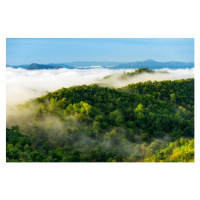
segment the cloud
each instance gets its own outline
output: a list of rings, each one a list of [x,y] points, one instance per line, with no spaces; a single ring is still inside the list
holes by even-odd
[[[194,78],[194,68],[190,69],[179,69],[173,70],[166,68],[159,70],[155,70],[158,71],[166,71],[169,73],[145,73],[139,74],[129,78],[127,78],[123,80],[119,78],[119,73],[115,73],[111,78],[99,81],[102,83],[106,86],[116,88],[123,87],[129,84],[135,83],[149,81],[147,80],[155,81],[172,80],[185,79],[190,78]],[[132,71],[134,71],[133,69]]]
[[[194,78],[194,69],[176,69],[178,70],[162,69],[162,70],[170,72],[167,74],[158,74],[160,75],[152,74],[142,74],[131,78],[125,81],[121,81],[116,78],[125,71],[128,72],[135,71],[130,69],[126,70],[123,69],[119,70],[107,69],[99,67],[93,67],[90,69],[66,69],[66,68],[51,70],[34,70],[16,69],[8,67],[6,72],[7,84],[7,93],[6,91],[7,99],[7,105],[14,105],[22,103],[32,98],[38,97],[45,94],[45,90],[46,91],[52,92],[63,87],[69,87],[77,85],[90,84],[99,82],[98,79],[101,79],[106,76],[111,74],[115,74],[112,79],[104,81],[105,85],[112,87],[122,87],[128,84],[147,81],[148,80],[155,80],[159,81],[164,80],[173,80],[190,78]]]

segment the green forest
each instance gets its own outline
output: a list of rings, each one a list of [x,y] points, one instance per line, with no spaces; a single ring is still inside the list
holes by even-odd
[[[133,77],[137,75],[146,73],[151,74],[167,73],[169,72],[165,71],[158,71],[152,70],[146,67],[142,68],[140,68],[132,72],[125,72],[117,77],[119,78],[117,79],[122,80],[127,79],[131,77]],[[112,73],[111,75],[105,76],[103,79],[103,80],[111,78],[113,75]]]
[[[24,117],[18,120],[17,124],[11,126],[7,125],[6,134],[6,154],[7,162],[194,162],[194,78],[171,81],[149,81],[130,84],[122,88],[115,89],[96,84],[75,86],[68,88],[63,88],[53,92],[49,92],[44,96],[30,100],[21,105],[18,105],[18,113],[24,113]],[[134,76],[141,72],[154,73],[147,68],[137,69],[134,73],[124,73],[121,77]]]

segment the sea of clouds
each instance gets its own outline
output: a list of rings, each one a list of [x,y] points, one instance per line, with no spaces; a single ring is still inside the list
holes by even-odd
[[[160,71],[166,71],[170,73],[148,74],[146,73],[135,76],[124,81],[119,80],[117,77],[124,72],[130,72],[135,71],[130,69],[127,70],[123,69],[118,70],[108,69],[100,67],[91,67],[91,69],[68,69],[64,68],[52,70],[26,70],[20,68],[16,69],[8,67],[6,74],[7,83],[6,88],[7,106],[11,106],[23,103],[28,100],[32,98],[38,97],[45,94],[47,91],[50,92],[54,91],[63,87],[71,87],[71,86],[95,83],[102,82],[101,80],[106,76],[112,74],[116,74],[110,79],[102,81],[107,86],[113,87],[115,88],[122,87],[129,84],[151,80],[151,81],[174,80],[190,78],[194,78],[194,68],[190,69],[179,69],[173,70],[165,68]]]

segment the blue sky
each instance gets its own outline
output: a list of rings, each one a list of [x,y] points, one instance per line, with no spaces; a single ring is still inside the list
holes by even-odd
[[[173,61],[194,62],[194,39],[190,38],[120,38],[23,38],[7,38],[6,43],[6,61],[8,65],[16,65],[36,63],[44,64],[51,63],[58,63],[76,61],[117,61],[122,62],[141,61],[151,59],[162,62],[169,61]]]

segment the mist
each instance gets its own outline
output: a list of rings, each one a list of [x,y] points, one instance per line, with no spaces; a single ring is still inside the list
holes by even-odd
[[[67,88],[72,86],[85,84],[88,85],[94,83],[103,83],[103,85],[116,88],[123,87],[131,83],[144,82],[149,80],[154,81],[186,79],[187,78],[194,78],[194,68],[190,69],[176,69],[178,70],[163,69],[160,71],[166,71],[169,73],[159,73],[151,74],[145,73],[134,76],[125,80],[120,80],[119,77],[123,72],[131,72],[136,70],[126,69],[122,69],[118,70],[108,69],[93,66],[91,69],[66,69],[66,68],[51,70],[29,70],[21,69],[7,68],[6,77],[7,80],[6,85],[7,89],[6,91],[7,103],[7,107],[16,105],[21,104],[30,99],[38,97],[42,95],[46,94],[46,92],[52,92],[59,89],[63,87]],[[102,79],[106,76],[110,75],[114,74],[111,78],[107,79]]]
[[[52,92],[63,87],[67,88],[72,86],[85,84],[88,85],[94,83],[98,83],[104,86],[115,88],[123,87],[132,83],[144,82],[149,80],[154,81],[186,79],[189,78],[194,78],[194,68],[190,69],[180,69],[174,70],[166,69],[162,69],[159,71],[166,71],[169,73],[142,73],[126,79],[120,79],[120,76],[125,72],[131,72],[136,71],[130,69],[126,70],[122,69],[118,70],[107,69],[100,67],[93,67],[90,69],[66,69],[44,70],[31,70],[7,68],[6,79],[7,77],[7,90],[6,92],[7,98],[6,127],[9,128],[14,125],[18,125],[22,134],[31,137],[43,138],[47,142],[52,145],[54,145],[54,141],[56,141],[63,146],[65,145],[63,137],[78,137],[82,145],[88,145],[88,152],[94,143],[94,142],[90,135],[79,134],[83,132],[88,132],[83,129],[88,127],[87,123],[79,120],[79,119],[72,115],[65,116],[64,120],[60,119],[59,117],[49,113],[45,113],[40,119],[37,119],[36,114],[37,110],[41,105],[31,102],[28,107],[26,106],[15,106],[33,98],[39,97],[47,92]],[[147,150],[151,155],[154,147],[153,142],[157,142],[160,147],[165,144],[166,141],[170,141],[170,137],[166,135],[166,138],[153,138],[149,147],[150,151],[142,142],[141,135],[137,134],[135,136],[135,142],[130,141],[122,136],[127,131],[121,127],[117,130],[116,134],[120,141],[122,141],[118,147],[115,147],[117,151],[123,154],[129,154],[133,162],[135,162],[135,157],[145,153]],[[110,151],[113,147],[112,141],[105,139],[98,144],[106,151]],[[103,131],[105,135],[113,130],[108,129]],[[110,78],[104,79],[105,76],[112,75]],[[78,128],[79,133],[76,132]]]
[[[183,69],[171,70],[167,68],[166,68],[159,70],[154,70],[157,71],[165,71],[168,73],[143,73],[136,75],[135,75],[132,77],[128,77],[125,79],[121,79],[120,76],[121,75],[119,72],[114,74],[110,78],[101,80],[99,82],[103,84],[104,86],[116,88],[124,87],[129,84],[135,83],[149,81],[147,80],[153,81],[174,80],[185,79],[190,78],[194,78],[194,68],[190,69]],[[133,69],[132,71],[134,71]]]

